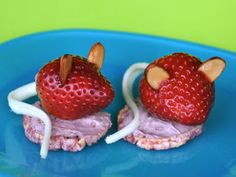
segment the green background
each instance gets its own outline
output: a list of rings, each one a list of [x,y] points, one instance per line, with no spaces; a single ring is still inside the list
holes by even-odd
[[[65,1],[55,0],[4,0],[0,0],[0,43],[16,37],[31,33],[51,30],[56,29],[68,29],[81,28],[100,29],[141,33],[168,37],[186,40],[230,50],[236,52],[236,0],[171,0],[118,0],[114,1],[110,0],[69,0]]]

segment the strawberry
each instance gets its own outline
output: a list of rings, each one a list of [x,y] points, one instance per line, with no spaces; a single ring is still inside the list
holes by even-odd
[[[175,53],[159,59],[148,65],[140,82],[140,97],[147,110],[153,115],[165,120],[176,121],[183,124],[190,125],[196,125],[201,124],[206,121],[214,101],[214,80],[218,77],[225,67],[225,63],[222,59],[215,57],[203,63],[196,57],[183,53]]]
[[[65,55],[60,58],[50,62],[47,64],[38,72],[36,80],[36,87],[38,96],[45,111],[59,118],[63,119],[72,120],[80,118],[100,111],[109,105],[114,97],[114,92],[109,82],[100,72],[99,68],[96,64],[96,59],[92,58],[87,59],[77,56]],[[98,42],[90,53],[90,54],[95,52],[98,53],[96,49],[102,45]],[[100,65],[102,64],[103,56],[99,59]]]

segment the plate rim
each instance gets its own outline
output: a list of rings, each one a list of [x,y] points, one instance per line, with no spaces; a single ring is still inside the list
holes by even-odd
[[[49,30],[38,32],[34,32],[29,34],[25,34],[9,40],[0,43],[0,48],[1,50],[4,46],[9,45],[32,38],[54,34],[67,33],[76,33],[103,34],[116,35],[114,36],[133,37],[141,38],[152,40],[157,40],[169,43],[175,43],[185,45],[189,45],[196,48],[204,48],[208,50],[215,51],[222,53],[225,55],[229,55],[229,57],[236,57],[236,52],[225,49],[220,48],[196,42],[179,39],[170,37],[167,37],[156,35],[142,33],[130,32],[112,30],[92,29],[80,28],[76,29],[70,28],[66,29],[57,29]]]

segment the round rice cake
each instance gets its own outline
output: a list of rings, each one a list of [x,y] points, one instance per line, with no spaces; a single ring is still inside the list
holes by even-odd
[[[147,111],[142,104],[138,99],[137,104],[139,110],[140,120],[140,124],[138,128],[130,134],[123,139],[127,140],[129,142],[147,150],[161,150],[173,148],[183,145],[188,141],[201,134],[203,129],[203,125],[192,126],[184,125],[171,121],[165,121],[158,118],[154,117],[149,113]],[[132,120],[134,116],[132,111],[127,105],[119,112],[118,119],[118,129],[121,129],[129,124]]]
[[[105,135],[109,128],[111,127],[110,114],[105,112],[99,112],[92,115],[86,117],[71,121],[59,119],[51,115],[49,117],[52,123],[52,132],[49,144],[49,150],[57,150],[62,149],[66,151],[73,151],[71,152],[80,151],[87,145],[91,145],[97,142],[101,137]],[[23,125],[25,132],[26,137],[32,142],[41,144],[43,138],[44,132],[44,123],[40,119],[36,117],[32,117],[24,115],[23,121]],[[37,107],[42,109],[39,101],[34,104]]]

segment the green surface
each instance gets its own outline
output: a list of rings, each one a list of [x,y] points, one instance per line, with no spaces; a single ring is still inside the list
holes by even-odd
[[[38,1],[28,0],[0,0],[0,5],[1,9],[0,14],[0,43],[10,39],[30,33],[57,29],[80,28],[103,29],[107,30],[124,31],[149,34],[187,40],[218,47],[234,51],[236,51],[236,0],[171,0],[119,0],[115,1],[109,0],[60,0],[42,0]]]

